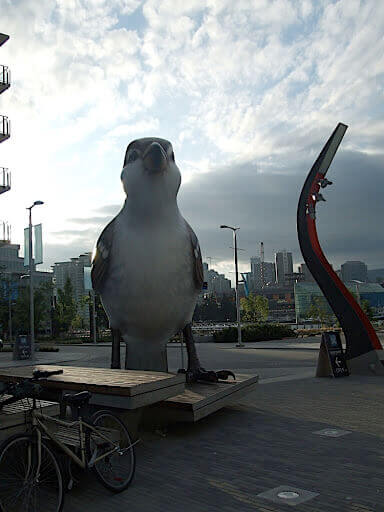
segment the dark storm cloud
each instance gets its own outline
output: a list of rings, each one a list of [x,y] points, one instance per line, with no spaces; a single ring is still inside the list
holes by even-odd
[[[296,228],[296,208],[303,183],[321,148],[315,152],[308,148],[307,156],[300,155],[293,161],[286,162],[284,168],[277,173],[259,171],[260,167],[254,161],[217,169],[209,173],[196,176],[192,181],[181,186],[179,194],[179,205],[182,213],[197,233],[204,257],[214,257],[214,265],[221,261],[232,259],[232,234],[227,230],[218,229],[221,223],[240,227],[238,246],[246,250],[238,254],[241,262],[248,263],[250,257],[259,253],[259,242],[264,241],[266,261],[272,261],[274,251],[284,248],[292,251],[296,264],[303,261],[298,244]],[[329,261],[337,268],[345,261],[356,259],[364,261],[372,268],[384,266],[384,244],[381,225],[384,214],[383,192],[384,188],[384,156],[339,150],[326,176],[334,183],[322,191],[327,202],[317,204],[317,226],[321,245]],[[63,248],[70,258],[92,249],[103,228],[120,209],[122,205],[107,205],[94,210],[98,215],[83,219],[75,218],[72,222],[91,226],[83,230],[67,230],[55,233],[62,238],[64,246],[46,246],[46,255],[63,254]]]
[[[217,261],[231,258],[230,248],[231,234],[218,228],[221,223],[240,227],[239,245],[247,251],[239,254],[240,261],[247,262],[251,256],[258,254],[259,241],[265,241],[266,259],[272,260],[273,251],[283,248],[293,251],[295,262],[303,262],[297,241],[296,224],[296,208],[303,183],[318,154],[313,154],[304,165],[301,157],[299,165],[290,162],[282,174],[260,173],[255,163],[245,164],[219,169],[212,173],[200,175],[191,182],[183,186],[179,195],[180,209],[197,232],[204,255],[215,257]],[[384,244],[381,232],[381,222],[384,212],[382,193],[384,186],[384,159],[382,155],[369,155],[357,152],[339,151],[326,176],[335,183],[322,192],[328,202],[317,204],[317,220],[320,242],[329,260],[337,267],[346,260],[361,259],[372,267],[384,264],[383,252]]]

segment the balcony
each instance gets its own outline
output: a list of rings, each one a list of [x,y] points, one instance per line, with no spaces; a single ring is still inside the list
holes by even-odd
[[[8,172],[8,168],[0,167],[0,194],[6,192],[11,189],[11,175],[9,171]]]
[[[6,245],[10,244],[11,240],[11,226],[6,222],[0,222],[0,246],[2,245]]]
[[[1,33],[0,34],[0,46],[4,44],[9,38],[9,35],[8,35]]]
[[[3,65],[0,65],[0,94],[10,87],[10,71],[8,67]]]
[[[8,117],[0,115],[0,142],[2,142],[10,137],[10,122],[8,118]]]

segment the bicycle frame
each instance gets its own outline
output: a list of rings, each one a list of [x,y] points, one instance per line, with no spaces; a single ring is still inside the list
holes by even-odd
[[[85,469],[91,468],[95,463],[119,451],[124,451],[131,448],[131,446],[122,450],[109,438],[98,429],[84,421],[80,416],[79,420],[70,422],[61,420],[39,413],[34,410],[32,412],[32,427],[37,431],[38,437],[38,452],[39,456],[38,465],[38,474],[40,469],[41,457],[41,430],[57,445],[82,468]],[[44,422],[48,422],[67,427],[79,426],[79,435],[81,458],[80,458],[66,445],[57,438],[53,432],[51,432]],[[109,443],[114,445],[114,448],[98,457],[94,456],[98,451],[96,450],[89,461],[86,460],[83,431],[84,426],[88,429],[97,433],[97,435]]]

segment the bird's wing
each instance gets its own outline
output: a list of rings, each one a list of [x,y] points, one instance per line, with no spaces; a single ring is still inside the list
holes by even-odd
[[[204,278],[202,260],[201,252],[198,240],[193,230],[190,225],[186,221],[186,223],[190,237],[191,247],[193,257],[194,265],[193,269],[194,275],[194,279],[197,289],[201,290],[203,286]]]
[[[113,241],[114,223],[113,219],[103,230],[97,242],[95,254],[92,261],[92,267],[91,272],[92,284],[94,291],[100,292],[103,286],[109,264],[111,251]]]

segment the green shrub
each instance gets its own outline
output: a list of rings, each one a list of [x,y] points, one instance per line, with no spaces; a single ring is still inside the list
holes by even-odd
[[[60,349],[57,347],[50,345],[40,345],[39,348],[39,352],[58,352]]]
[[[251,342],[264,341],[289,337],[297,337],[296,333],[289,327],[283,325],[267,323],[262,323],[258,324],[253,324],[242,327],[242,342]],[[237,342],[237,327],[230,327],[218,332],[214,332],[213,336],[215,342]]]
[[[324,328],[304,329],[295,329],[294,333],[295,332],[297,336],[302,336],[300,337],[309,336],[313,336],[320,335],[325,332],[332,331],[337,331],[341,333],[342,329],[338,327],[322,327]]]
[[[59,345],[81,345],[83,342],[83,340],[79,338],[80,339],[59,339],[53,340],[53,343]],[[87,339],[86,341],[88,341]]]
[[[57,347],[50,345],[39,345],[41,346],[36,346],[36,350],[40,352],[58,352],[60,349]],[[13,348],[9,346],[7,346],[0,350],[0,354],[2,352],[6,352],[8,353],[13,352]]]

